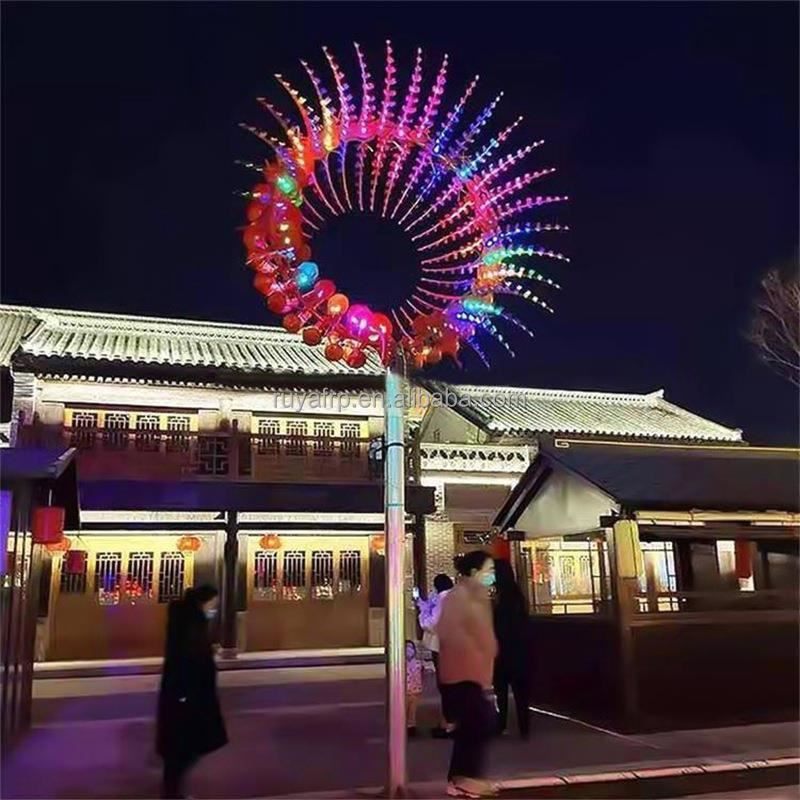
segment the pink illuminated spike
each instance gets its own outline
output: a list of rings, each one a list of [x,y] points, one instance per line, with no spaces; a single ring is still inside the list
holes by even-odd
[[[358,121],[358,125],[359,135],[366,137],[375,114],[375,104],[373,92],[374,86],[365,58],[358,43],[354,43],[360,68],[362,83],[362,98],[361,109]]]
[[[344,75],[335,59],[325,46],[322,48],[333,74],[339,100],[339,122],[341,130],[345,132],[356,119],[356,112],[352,97]]]

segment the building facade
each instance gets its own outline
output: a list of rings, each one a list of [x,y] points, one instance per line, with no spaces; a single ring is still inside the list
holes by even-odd
[[[8,401],[0,434],[7,444],[76,447],[81,509],[81,530],[67,532],[68,541],[44,554],[36,658],[48,660],[150,656],[160,652],[167,603],[190,585],[208,581],[221,586],[228,607],[221,639],[228,647],[248,651],[381,645],[383,636],[382,369],[377,362],[355,373],[280,329],[6,306],[0,308],[0,358]],[[667,402],[661,393],[632,395],[436,384],[411,383],[408,402],[407,582],[427,589],[438,572],[451,572],[454,554],[488,543],[492,521],[537,454],[541,435],[555,434],[634,441],[743,443],[741,433],[701,418]],[[567,542],[552,549],[546,603],[552,611],[585,609],[601,593],[606,553]],[[530,569],[523,580],[542,583]]]

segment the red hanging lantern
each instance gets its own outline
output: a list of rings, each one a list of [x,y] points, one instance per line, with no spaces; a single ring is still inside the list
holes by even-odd
[[[86,571],[87,552],[83,550],[70,550],[65,554],[64,565],[64,569],[67,573],[73,575],[82,574]]]
[[[266,550],[278,550],[283,546],[280,538],[277,534],[271,533],[261,537],[259,543],[261,549]]]
[[[182,552],[196,552],[202,547],[202,541],[199,537],[191,535],[185,535],[180,537],[177,544],[177,549]]]
[[[50,553],[64,553],[70,550],[71,545],[71,541],[67,536],[63,536],[59,542],[45,544],[47,549]]]
[[[49,506],[34,509],[32,520],[33,543],[38,544],[54,544],[63,539],[65,518],[65,508]]]
[[[370,547],[373,553],[381,553],[385,552],[385,534],[376,534],[371,537],[370,542]]]
[[[491,555],[496,560],[506,560],[510,561],[510,544],[508,540],[498,536],[493,539],[491,546]]]

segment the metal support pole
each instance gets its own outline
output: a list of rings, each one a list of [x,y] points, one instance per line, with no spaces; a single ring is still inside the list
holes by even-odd
[[[384,494],[386,539],[386,648],[388,755],[387,762],[387,793],[390,798],[405,797],[407,777],[406,758],[405,663],[404,645],[405,503],[404,493],[405,485],[403,381],[400,375],[390,369],[386,372],[384,405],[385,413],[385,437],[386,445]]]
[[[226,657],[235,657],[237,648],[236,580],[238,564],[238,514],[236,510],[227,511],[225,530],[226,536],[224,548],[223,575],[223,589],[221,599],[221,611],[222,621],[221,642],[222,654]]]

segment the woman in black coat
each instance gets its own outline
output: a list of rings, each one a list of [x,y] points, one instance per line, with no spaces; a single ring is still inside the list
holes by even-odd
[[[228,741],[218,699],[216,668],[208,628],[208,619],[215,611],[217,590],[209,586],[202,586],[195,589],[187,589],[183,599],[169,604],[164,663],[158,703],[157,738],[157,750],[164,762],[163,798],[181,798],[183,781],[187,772],[200,757],[224,746]]]
[[[496,586],[493,606],[495,633],[498,643],[498,651],[494,671],[494,688],[497,699],[499,733],[503,733],[507,726],[509,686],[513,691],[520,734],[525,739],[529,734],[529,681],[528,674],[530,667],[528,656],[529,629],[528,606],[524,596],[516,581],[512,567],[507,560],[495,560]]]

